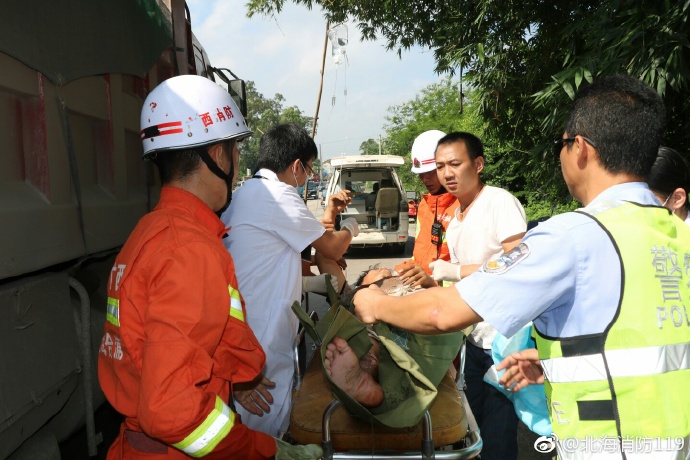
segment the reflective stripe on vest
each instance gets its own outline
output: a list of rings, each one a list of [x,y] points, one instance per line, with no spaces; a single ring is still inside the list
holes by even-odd
[[[235,415],[219,396],[216,396],[216,401],[214,410],[207,416],[204,422],[200,425],[188,436],[178,443],[173,444],[174,447],[184,452],[193,457],[202,457],[210,453],[231,430],[234,424]]]
[[[231,286],[228,286],[228,290],[230,295],[230,302],[229,315],[245,323],[244,311],[243,313],[242,306],[239,291],[235,289]]]
[[[601,333],[565,338],[543,336],[535,329],[535,337],[546,380],[544,385],[554,432],[559,437],[559,455],[565,459],[590,457],[566,451],[564,441],[568,439],[581,443],[589,439],[614,439],[622,450],[626,439],[687,439],[690,434],[690,392],[686,390],[690,375],[690,319],[681,318],[690,306],[690,228],[663,208],[646,206],[625,202],[599,203],[598,209],[587,208],[587,212],[609,237],[619,259],[608,262],[620,265],[622,277],[620,283],[621,295],[613,318],[602,318]],[[661,446],[663,458],[677,458],[677,450],[667,455]],[[590,304],[581,307],[596,313],[598,305]],[[576,307],[581,299],[575,296]]]
[[[120,327],[119,316],[119,300],[115,298],[109,297],[107,299],[107,309],[106,320],[116,327]]]
[[[604,357],[600,354],[554,358],[542,361],[545,375],[551,383],[576,382],[583,382],[607,379],[606,365],[608,365],[610,376],[615,377],[625,377],[649,375],[690,369],[690,344],[672,344],[660,346],[605,351],[606,363],[604,363]]]

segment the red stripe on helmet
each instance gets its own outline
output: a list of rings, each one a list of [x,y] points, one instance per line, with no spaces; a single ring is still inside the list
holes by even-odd
[[[183,133],[182,124],[181,120],[175,122],[170,122],[162,123],[158,125],[153,125],[142,130],[141,131],[141,140],[157,137],[163,135]]]
[[[157,125],[159,129],[164,128],[172,127],[174,126],[181,127],[182,125],[181,121],[175,121],[177,122],[172,122],[162,123],[158,125]]]

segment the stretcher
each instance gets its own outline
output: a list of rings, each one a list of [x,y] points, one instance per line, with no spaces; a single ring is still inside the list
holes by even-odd
[[[290,436],[295,444],[320,444],[324,451],[324,460],[339,459],[406,459],[410,458],[433,459],[470,459],[478,456],[482,447],[482,440],[463,391],[459,391],[453,378],[447,373],[438,388],[438,395],[424,415],[421,422],[415,426],[406,428],[392,428],[351,416],[342,404],[334,398],[319,359],[312,359],[304,374],[297,379],[290,419]],[[302,367],[296,362],[296,369]]]

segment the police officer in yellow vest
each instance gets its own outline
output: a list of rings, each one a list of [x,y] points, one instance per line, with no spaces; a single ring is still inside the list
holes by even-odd
[[[665,122],[664,103],[655,91],[632,76],[611,76],[596,81],[578,93],[563,135],[554,144],[569,191],[585,208],[554,217],[526,233],[521,244],[497,260],[487,262],[481,270],[449,288],[432,288],[404,297],[387,297],[374,288],[359,291],[354,300],[358,317],[368,323],[382,321],[420,333],[437,333],[460,329],[484,319],[508,337],[533,319],[538,352],[523,352],[503,362],[508,369],[502,381],[521,389],[530,381],[544,381],[554,436],[534,447],[544,451],[557,447],[560,458],[662,459],[690,459],[690,300],[690,228],[660,205],[644,181],[656,157]]]

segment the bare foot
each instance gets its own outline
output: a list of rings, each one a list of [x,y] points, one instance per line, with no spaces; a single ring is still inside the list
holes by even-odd
[[[383,389],[374,379],[370,373],[363,370],[355,353],[349,346],[345,340],[339,337],[335,337],[327,347],[324,363],[327,372],[334,382],[361,404],[366,407],[375,407],[379,405],[383,402],[384,396]]]

